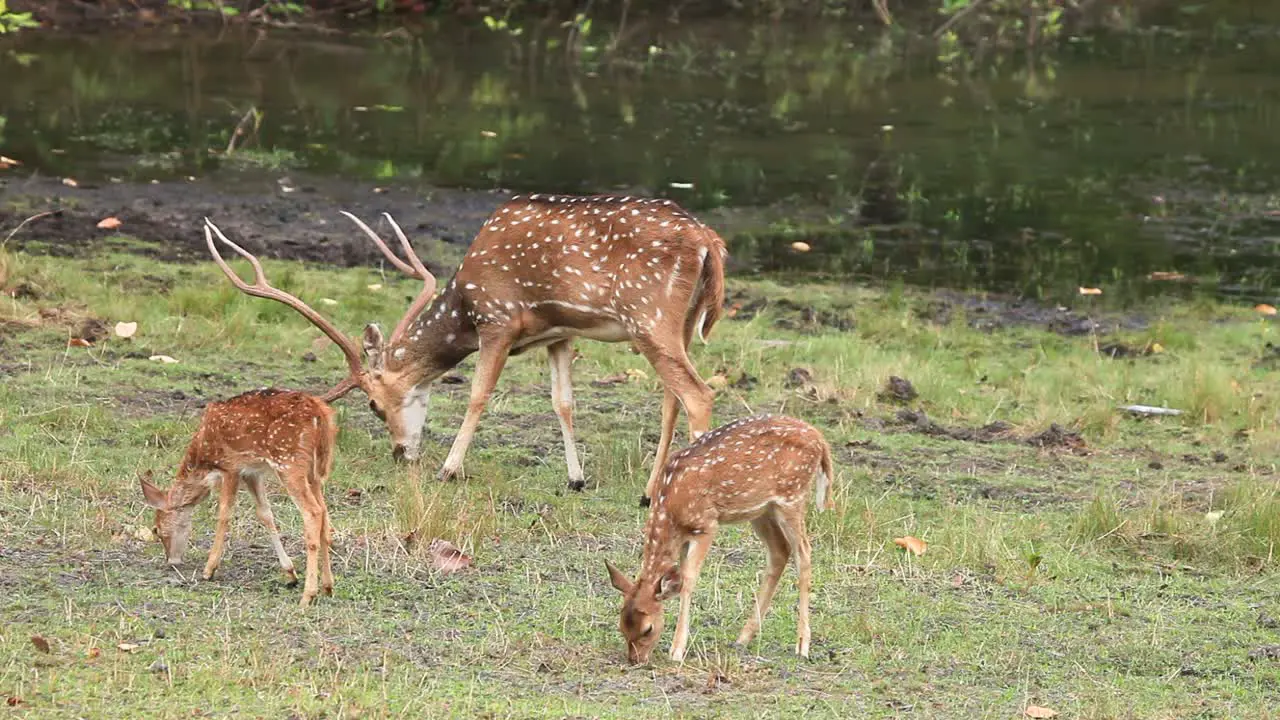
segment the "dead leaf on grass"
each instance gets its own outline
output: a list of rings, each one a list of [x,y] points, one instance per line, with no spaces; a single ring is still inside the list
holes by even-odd
[[[112,230],[118,229],[122,225],[122,221],[112,215],[103,219],[97,223],[97,228],[101,229]]]
[[[17,707],[25,704],[25,701],[19,696],[10,695],[6,697],[6,705],[10,707]]]
[[[1081,287],[1079,289],[1079,294],[1087,296],[1101,295],[1103,291],[1099,288]]]
[[[1181,281],[1185,279],[1185,275],[1182,273],[1174,271],[1153,271],[1148,274],[1148,279],[1154,281]]]
[[[0,170],[8,169],[15,166],[21,165],[22,163],[6,156],[0,155]]]
[[[62,179],[62,184],[69,187],[75,188],[79,186],[79,183],[75,179],[67,177]]]
[[[41,635],[32,635],[30,638],[32,644],[39,652],[47,654],[51,652],[51,647],[49,641]]]
[[[648,378],[647,374],[643,370],[633,368],[625,371],[626,376],[630,380],[644,380]]]
[[[136,334],[138,327],[138,322],[125,322],[121,321],[116,323],[114,327],[114,332],[118,337],[125,338],[131,338]]]
[[[909,551],[916,556],[920,556],[924,554],[928,546],[926,542],[913,536],[903,536],[905,537],[894,538],[893,543]]]
[[[76,337],[69,340],[68,345],[74,347],[92,347],[93,343],[83,338]]]
[[[118,644],[118,650],[128,653],[135,653],[141,649],[140,645],[133,643],[124,642]]]
[[[175,358],[165,355],[153,355],[149,357],[149,360],[163,363],[164,364],[174,364],[178,362]]]
[[[801,241],[796,241],[791,244],[791,248],[795,251],[801,253],[806,253],[810,251],[811,247],[808,243]]]
[[[729,383],[728,378],[721,374],[716,374],[706,380],[706,384],[714,390],[719,390],[728,386]]]
[[[90,648],[86,652],[86,658],[92,660],[98,658],[101,653],[101,649],[95,646]]]
[[[428,547],[432,566],[443,573],[450,573],[462,570],[471,565],[471,558],[465,554],[449,541],[437,538],[433,540]]]
[[[1259,304],[1255,306],[1255,311],[1256,311],[1264,315],[1277,315],[1277,308],[1268,304]]]
[[[1058,716],[1058,712],[1050,708],[1033,705],[1029,705],[1024,712],[1026,717],[1044,720]]]

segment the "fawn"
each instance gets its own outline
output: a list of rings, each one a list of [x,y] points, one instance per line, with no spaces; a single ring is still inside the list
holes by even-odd
[[[712,391],[700,377],[686,353],[694,336],[705,340],[722,312],[726,247],[720,236],[671,200],[653,198],[533,194],[514,197],[495,210],[481,228],[453,277],[436,296],[437,282],[413,250],[403,231],[386,215],[408,261],[400,259],[374,231],[356,217],[344,211],[396,267],[425,284],[386,340],[376,323],[366,326],[361,344],[348,337],[304,303],[269,287],[255,258],[226,237],[206,219],[206,242],[214,259],[240,291],[287,303],[328,335],[345,353],[350,374],[334,392],[360,388],[368,395],[370,408],[388,427],[395,459],[414,460],[418,457],[430,383],[474,353],[477,357],[467,412],[439,474],[442,479],[458,475],[482,413],[509,356],[545,346],[550,367],[552,404],[560,422],[570,488],[580,490],[586,485],[574,437],[571,368],[575,338],[631,343],[652,365],[665,388],[654,468],[640,503],[646,504],[670,449],[678,410],[684,408],[692,438],[711,428]],[[214,236],[253,264],[257,279],[253,286],[241,281],[220,257]]]
[[[620,624],[631,663],[646,663],[663,629],[663,601],[679,592],[681,604],[671,658],[683,661],[688,644],[691,595],[702,563],[720,524],[749,521],[767,547],[767,569],[757,595],[754,612],[736,641],[740,646],[750,642],[768,608],[789,557],[795,557],[799,578],[798,638],[796,653],[809,657],[810,543],[804,526],[809,483],[815,477],[818,509],[834,507],[830,492],[833,470],[830,447],[819,430],[804,422],[787,416],[765,414],[735,421],[710,431],[673,456],[665,466],[647,522],[641,570],[633,583],[606,559],[612,585],[624,595]]]
[[[267,388],[209,404],[182,460],[175,483],[166,491],[152,484],[150,470],[140,481],[145,502],[156,510],[154,533],[159,537],[171,565],[181,565],[190,536],[194,509],[220,482],[219,508],[215,539],[202,576],[210,580],[220,564],[239,482],[243,481],[254,498],[259,519],[268,531],[279,562],[293,587],[298,582],[294,566],[282,543],[263,482],[273,475],[278,477],[301,512],[307,551],[307,565],[301,605],[306,608],[320,591],[332,595],[333,581],[330,562],[332,532],[322,487],[331,472],[336,434],[335,412],[324,399],[299,392]]]

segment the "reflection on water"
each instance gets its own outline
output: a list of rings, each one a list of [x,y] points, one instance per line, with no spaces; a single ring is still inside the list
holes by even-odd
[[[1045,57],[1016,58],[967,72],[902,44],[846,25],[716,24],[629,27],[610,54],[616,28],[597,28],[576,54],[566,52],[564,28],[531,26],[520,35],[441,24],[404,38],[363,40],[232,31],[216,36],[161,32],[129,37],[25,35],[0,42],[0,150],[50,174],[148,179],[197,174],[236,164],[453,186],[572,192],[622,189],[671,196],[703,214],[732,239],[735,257],[758,269],[1017,291],[1040,297],[1067,297],[1080,285],[1107,285],[1123,295],[1175,288],[1145,281],[1150,271],[1181,271],[1220,291],[1271,301],[1280,259],[1280,73],[1280,47],[1257,30],[1168,31],[1078,40]],[[224,157],[233,129],[252,107],[262,112],[260,128]],[[805,256],[788,250],[797,238],[815,247]]]

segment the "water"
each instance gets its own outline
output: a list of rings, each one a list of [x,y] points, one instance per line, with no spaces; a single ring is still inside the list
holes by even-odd
[[[1018,292],[1043,299],[1068,299],[1082,286],[1104,286],[1110,298],[1199,290],[1274,304],[1280,263],[1280,29],[1280,11],[1234,26],[1176,12],[1139,34],[1090,36],[1046,54],[1010,56],[970,72],[940,60],[935,52],[852,25],[698,23],[630,25],[614,53],[608,51],[617,26],[594,26],[578,56],[565,52],[566,28],[527,26],[521,36],[440,22],[384,39],[229,30],[217,35],[171,31],[85,37],[27,34],[0,40],[0,153],[24,160],[23,169],[81,178],[166,179],[243,166],[460,187],[571,192],[618,190],[675,197],[733,237],[733,255],[752,270]],[[260,129],[228,158],[224,155],[232,130],[251,107],[262,112]],[[1152,271],[1180,272],[1195,282],[1150,281]],[[794,240],[808,241],[814,252],[792,252]]]

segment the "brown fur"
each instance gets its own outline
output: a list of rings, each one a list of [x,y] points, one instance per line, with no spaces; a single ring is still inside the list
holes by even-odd
[[[391,222],[410,261],[399,259],[371,228],[349,215],[398,268],[424,281],[424,289],[386,340],[376,325],[366,327],[361,350],[298,299],[268,286],[257,265],[258,283],[248,287],[224,265],[223,270],[243,291],[289,304],[326,332],[346,353],[352,376],[324,397],[332,400],[359,386],[369,396],[371,409],[387,424],[396,458],[416,459],[425,417],[424,396],[428,384],[478,351],[467,413],[439,475],[446,478],[458,475],[479,419],[508,357],[545,346],[552,369],[553,403],[562,425],[570,486],[580,490],[585,480],[576,453],[572,416],[572,385],[567,362],[575,337],[631,343],[650,363],[665,385],[660,442],[645,498],[669,452],[678,409],[685,408],[691,438],[710,428],[713,395],[688,358],[688,345],[695,332],[705,340],[723,306],[725,245],[720,237],[672,201],[642,197],[537,195],[515,197],[495,210],[478,233],[451,282],[433,299],[436,282],[417,258],[402,231]],[[251,256],[219,234],[221,240],[254,262]],[[211,235],[207,243],[220,263]]]
[[[268,389],[245,393],[222,402],[210,403],[185,453],[174,483],[167,491],[150,484],[151,472],[140,481],[145,500],[156,509],[156,531],[172,564],[179,564],[189,537],[194,507],[216,487],[220,489],[218,523],[214,543],[203,576],[211,579],[221,560],[237,489],[243,480],[256,500],[259,518],[268,530],[283,569],[295,584],[297,579],[291,561],[284,552],[262,481],[269,476],[277,476],[302,514],[307,547],[307,565],[302,605],[306,607],[321,589],[331,595],[333,584],[329,555],[332,531],[322,486],[331,473],[337,428],[333,409],[319,398],[293,391]]]
[[[768,566],[757,597],[755,612],[739,636],[740,645],[750,641],[768,608],[787,559],[794,556],[799,572],[800,596],[797,653],[809,655],[808,595],[810,580],[810,550],[804,522],[810,481],[819,473],[820,495],[834,476],[829,445],[816,428],[791,417],[763,414],[718,427],[672,457],[666,465],[648,521],[641,570],[634,583],[606,561],[612,584],[625,596],[619,625],[632,662],[645,662],[660,638],[663,621],[663,601],[679,592],[682,604],[671,657],[680,661],[684,656],[688,642],[691,595],[703,560],[720,524],[750,522],[768,549]]]

